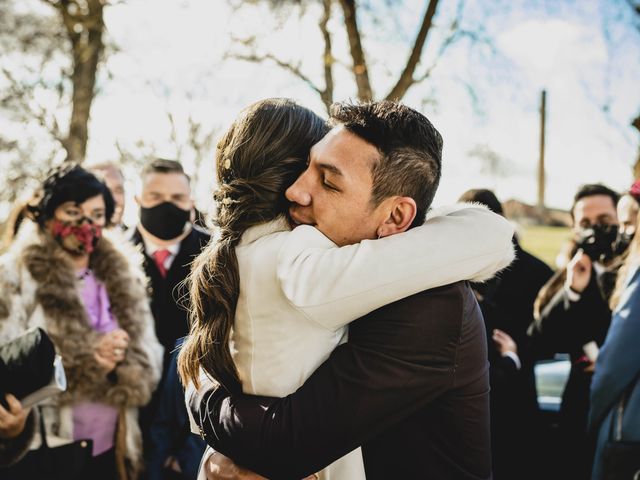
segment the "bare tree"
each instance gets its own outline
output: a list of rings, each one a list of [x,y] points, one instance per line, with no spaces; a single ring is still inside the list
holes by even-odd
[[[0,107],[6,110],[14,120],[21,122],[35,122],[59,145],[64,148],[67,161],[82,162],[85,156],[88,138],[88,124],[95,91],[97,72],[105,50],[104,35],[104,9],[109,3],[105,0],[40,0],[53,8],[52,13],[47,14],[34,8],[24,11],[17,9],[18,1],[3,1],[0,11],[3,32],[0,36],[0,44],[5,52],[23,53],[23,64],[2,67],[0,78],[6,84],[0,99]],[[39,99],[43,91],[55,95],[58,104],[45,106]],[[59,118],[60,112],[70,107],[68,127],[62,127]]]
[[[103,34],[104,30],[104,22],[103,13],[106,0],[42,0],[51,5],[56,9],[65,28],[67,37],[70,42],[73,62],[71,75],[72,89],[72,108],[67,137],[62,141],[67,153],[67,161],[81,162],[84,160],[88,138],[88,124],[90,116],[91,107],[95,93],[96,76],[100,59],[104,50]]]
[[[100,63],[105,54],[104,25],[104,10],[110,3],[106,0],[1,0],[0,5],[0,49],[3,53],[0,63],[0,110],[11,125],[21,126],[14,132],[5,128],[0,134],[0,157],[4,174],[0,183],[0,201],[12,202],[23,192],[32,190],[52,165],[64,161],[83,162],[86,153],[91,108],[96,91],[96,80]]]
[[[301,62],[293,62],[270,52],[261,52],[256,37],[236,39],[237,50],[229,52],[226,57],[252,62],[271,62],[290,73],[307,85],[319,95],[327,111],[334,100],[334,81],[333,66],[339,63],[334,56],[333,49],[332,35],[328,28],[329,21],[336,13],[333,6],[338,4],[342,14],[341,21],[346,33],[349,45],[350,64],[348,68],[354,80],[358,98],[362,100],[371,100],[377,98],[401,100],[412,86],[427,79],[446,50],[456,40],[466,34],[459,26],[463,2],[459,4],[456,17],[447,28],[447,35],[428,67],[420,68],[429,34],[433,27],[440,0],[427,0],[424,13],[422,17],[419,30],[412,42],[404,66],[394,82],[392,87],[386,94],[381,96],[376,94],[373,87],[362,34],[359,22],[359,14],[364,10],[372,10],[366,3],[355,0],[323,0],[314,2],[290,1],[279,5],[266,1],[275,9],[284,8],[283,4],[303,10],[306,3],[321,4],[321,15],[318,24],[324,46],[323,51],[323,82],[318,81],[303,71]],[[260,2],[256,0],[248,0],[244,3],[254,4]]]

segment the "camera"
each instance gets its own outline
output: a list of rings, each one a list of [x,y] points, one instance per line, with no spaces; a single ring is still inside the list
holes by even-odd
[[[618,225],[609,225],[597,224],[590,227],[580,229],[576,236],[576,247],[583,250],[586,255],[590,257],[592,261],[603,261],[611,259],[614,255],[614,247],[618,234]]]

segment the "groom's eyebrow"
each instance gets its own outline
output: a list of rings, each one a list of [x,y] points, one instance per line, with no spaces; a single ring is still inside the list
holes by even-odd
[[[334,174],[339,176],[343,176],[342,172],[339,168],[332,164],[324,163],[318,163],[318,168],[328,171]]]

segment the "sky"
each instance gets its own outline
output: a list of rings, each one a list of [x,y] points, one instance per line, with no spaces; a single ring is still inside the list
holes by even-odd
[[[459,25],[489,41],[462,39],[452,44],[438,62],[429,79],[413,87],[403,101],[427,115],[444,137],[443,179],[434,203],[441,204],[454,201],[468,188],[486,187],[494,189],[501,199],[515,198],[530,203],[537,201],[536,168],[538,156],[540,91],[547,90],[546,197],[548,207],[567,208],[578,185],[600,181],[620,191],[628,188],[640,138],[628,124],[640,111],[640,33],[632,26],[625,2],[598,0],[572,1],[466,0]],[[253,64],[226,59],[224,55],[239,49],[234,39],[255,35],[263,52],[271,52],[295,62],[321,85],[321,43],[317,26],[318,10],[311,6],[304,15],[292,14],[277,24],[265,4],[233,10],[230,2],[219,0],[129,0],[106,8],[105,17],[109,40],[116,45],[100,75],[92,113],[88,163],[116,157],[116,143],[134,152],[139,139],[154,146],[161,156],[176,156],[167,111],[174,115],[179,140],[184,138],[188,117],[221,134],[243,107],[263,97],[289,96],[325,116],[319,97],[307,85],[271,64]],[[371,0],[373,15],[365,14],[359,19],[375,92],[380,95],[390,88],[409,52],[409,44],[417,31],[427,0],[399,0],[393,9],[380,0]],[[336,100],[353,98],[356,92],[347,68],[349,62],[347,40],[338,17],[332,20],[330,27],[339,64],[335,66]],[[430,66],[459,7],[459,1],[441,0],[435,30],[430,33],[420,69]],[[213,157],[201,165],[196,195],[199,207],[207,211],[214,186]],[[480,148],[492,150],[500,158],[498,171],[489,172],[471,152]],[[136,191],[135,175],[130,171],[129,192]],[[194,168],[187,154],[184,162],[187,170]],[[133,205],[129,205],[128,216],[135,214]]]

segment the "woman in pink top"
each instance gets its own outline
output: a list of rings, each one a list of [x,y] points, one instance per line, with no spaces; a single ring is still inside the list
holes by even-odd
[[[114,211],[113,199],[107,187],[93,175],[77,165],[58,170],[43,183],[40,202],[28,212],[31,219],[23,222],[9,250],[0,259],[0,342],[10,339],[35,326],[45,329],[62,357],[69,389],[59,396],[48,399],[37,408],[44,418],[49,445],[54,446],[76,440],[91,440],[93,459],[83,478],[99,479],[136,478],[141,466],[141,437],[137,422],[137,409],[148,402],[160,376],[162,350],[155,336],[146,294],[144,276],[138,264],[139,254],[127,250],[126,241],[114,242],[103,231]],[[35,420],[14,401],[10,411],[1,412],[5,421],[13,419],[13,428],[0,431],[0,465],[17,462],[30,448],[39,447],[39,440],[33,438]]]

